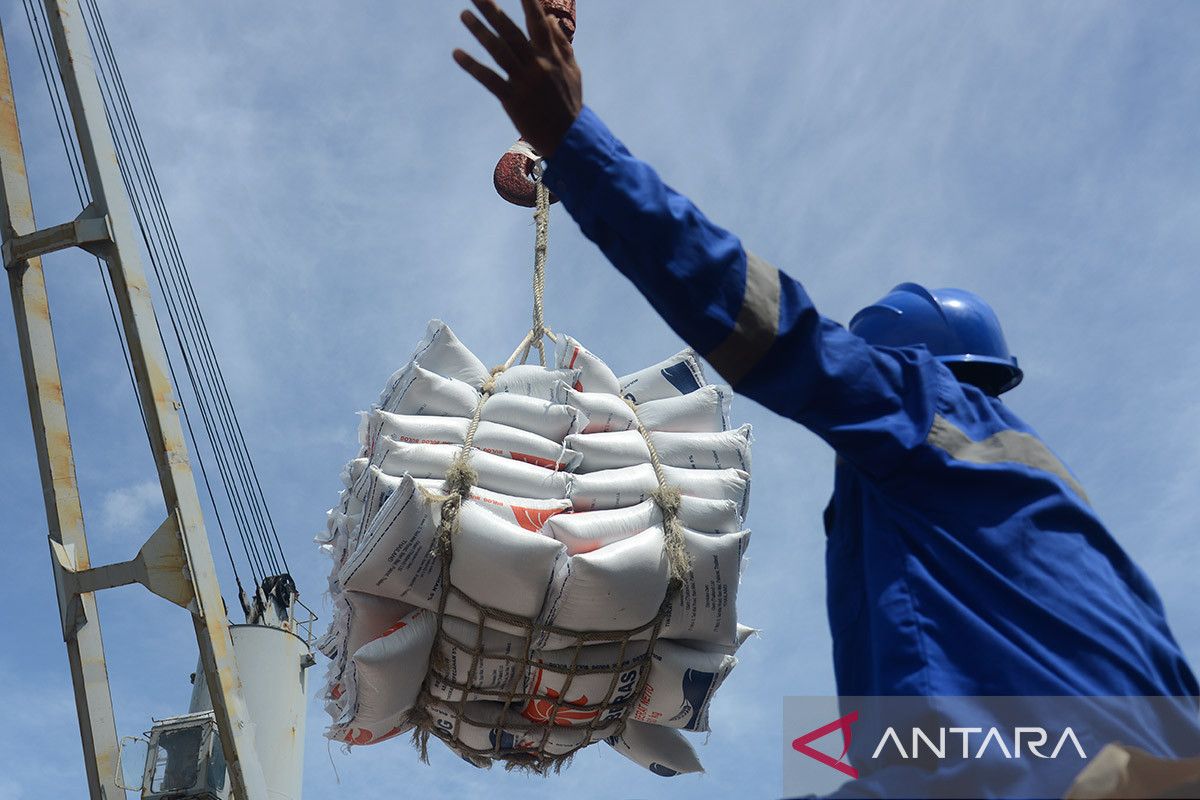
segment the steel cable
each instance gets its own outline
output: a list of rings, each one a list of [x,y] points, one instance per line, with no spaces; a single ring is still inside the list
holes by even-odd
[[[57,78],[57,52],[44,10],[35,0],[23,0],[25,14],[35,46],[43,78],[54,112],[56,121],[81,208],[85,208],[91,201],[78,144],[74,136],[61,84]],[[107,271],[98,256],[96,260],[119,344],[144,428],[149,429],[132,367],[128,345],[116,313],[114,294]],[[236,563],[215,500],[203,460],[197,451],[197,459],[218,523],[218,527],[240,590],[241,582]],[[186,406],[181,405],[188,429],[194,443],[195,438]],[[168,365],[175,381],[174,367],[168,358]],[[161,340],[162,332],[159,326],[158,333]]]
[[[178,295],[173,300],[182,307],[181,315],[187,322],[204,377],[203,386],[194,383],[193,388],[197,395],[209,394],[210,414],[217,417],[229,449],[234,456],[233,465],[246,498],[246,514],[254,519],[263,552],[276,569],[288,570],[286,558],[228,390],[226,382],[214,349],[153,168],[100,12],[95,0],[85,0],[91,14],[96,34],[93,45],[106,69],[106,80],[112,80],[106,100],[116,107],[117,126],[121,129],[128,157],[141,199],[149,206],[148,216],[171,278],[170,284],[163,287],[166,294],[173,287]],[[186,341],[181,341],[181,350],[186,346]]]
[[[141,197],[145,193],[136,179],[137,175],[129,163],[129,134],[122,122],[112,114],[112,82],[105,68],[105,60],[100,58],[97,70],[110,128],[114,134],[114,143],[124,183],[159,286],[167,305],[168,315],[201,416],[201,420],[214,458],[217,463],[218,474],[251,570],[251,576],[256,585],[269,573],[269,561],[255,541],[244,507],[233,480],[233,471],[229,464],[232,456],[227,455],[212,413],[197,378],[197,373],[180,318],[184,316],[177,297],[162,272],[161,235],[152,235]],[[185,420],[197,457],[223,540],[228,540],[216,501],[186,404],[183,404]],[[168,350],[168,368],[176,387],[180,385]],[[102,55],[92,31],[88,26],[88,36],[94,50]],[[238,586],[242,588],[235,561],[230,554]]]

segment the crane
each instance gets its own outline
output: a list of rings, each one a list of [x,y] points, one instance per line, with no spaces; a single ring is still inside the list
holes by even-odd
[[[0,241],[9,282],[47,516],[49,550],[78,716],[89,794],[92,800],[117,800],[136,790],[144,800],[257,800],[300,799],[307,668],[313,665],[312,613],[300,602],[207,333],[96,0],[22,0],[83,210],[74,219],[42,229],[35,223],[3,25],[0,29]],[[167,514],[135,556],[123,562],[95,566],[90,558],[42,261],[43,255],[76,247],[96,257],[139,406]],[[135,583],[190,613],[199,653],[188,712],[156,721],[144,737],[118,738],[96,597],[98,591]],[[245,624],[229,622],[207,533],[199,483],[204,485],[231,563],[233,556],[189,413],[177,392],[179,383],[155,309],[139,243],[139,233],[162,293],[211,452],[251,569],[251,590],[247,592],[233,563]],[[535,185],[530,179],[537,154],[521,141],[498,162],[493,181],[502,198],[517,205],[534,206]],[[541,0],[542,6],[573,40],[576,23],[575,0]],[[142,741],[146,750],[140,781],[127,782],[122,755],[130,741]],[[193,460],[200,466],[200,483],[192,469]]]
[[[305,669],[313,664],[310,639],[296,613],[302,606],[281,552],[262,550],[270,543],[264,534],[253,549],[259,563],[251,593],[238,592],[248,624],[230,625],[221,593],[185,432],[193,427],[176,392],[173,370],[155,311],[137,237],[141,232],[162,289],[159,261],[165,251],[146,238],[148,229],[163,234],[161,202],[95,0],[27,0],[25,8],[84,208],[75,219],[43,229],[35,223],[4,35],[0,29],[0,226],[47,514],[51,560],[78,714],[90,797],[94,800],[125,798],[127,787],[147,798],[299,798],[305,702]],[[97,257],[123,342],[167,514],[135,556],[121,563],[91,564],[41,256],[68,248],[80,248]],[[200,655],[189,713],[156,722],[146,739],[147,755],[140,785],[125,786],[95,593],[132,582],[189,611]],[[219,441],[224,463],[248,490],[250,473],[233,437]],[[207,384],[203,400],[219,400],[225,434],[231,430],[227,395]],[[238,491],[239,504],[261,511],[260,498]],[[189,285],[175,283],[176,297],[195,303]],[[199,341],[184,334],[179,346],[194,350]]]

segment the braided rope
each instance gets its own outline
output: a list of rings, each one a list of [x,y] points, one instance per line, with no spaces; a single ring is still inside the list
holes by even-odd
[[[626,398],[627,405],[633,410],[638,432],[645,442],[658,483],[658,488],[650,495],[663,515],[664,541],[664,548],[668,558],[671,580],[675,582],[681,582],[692,567],[686,551],[682,524],[677,520],[683,496],[678,488],[669,484],[650,431],[645,427],[637,413],[636,403]]]
[[[541,179],[541,168],[540,164],[535,167],[536,189],[536,208],[534,216],[536,226],[533,289],[534,300],[531,330],[535,336],[533,344],[538,349],[540,366],[546,367],[546,356],[542,334],[546,329],[544,318],[545,267],[548,251],[549,217],[549,191]]]

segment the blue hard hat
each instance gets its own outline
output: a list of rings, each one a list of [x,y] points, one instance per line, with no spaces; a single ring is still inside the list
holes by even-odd
[[[993,395],[998,395],[1015,387],[1022,381],[1023,373],[1009,350],[996,314],[982,298],[967,290],[946,288],[930,291],[917,283],[902,283],[876,303],[858,312],[850,322],[849,330],[873,345],[892,347],[923,345],[940,361],[946,364],[961,381],[973,384]]]

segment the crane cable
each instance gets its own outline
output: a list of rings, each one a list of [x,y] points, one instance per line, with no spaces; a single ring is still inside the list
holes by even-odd
[[[252,459],[184,259],[101,14],[96,0],[84,0],[86,28],[95,53],[110,126],[120,135],[115,139],[124,177],[159,284],[176,319],[184,320],[175,332],[193,391],[205,419],[205,428],[224,475],[226,491],[247,532],[247,537],[265,576],[267,566],[274,575],[289,571],[285,555]]]
[[[234,521],[255,587],[267,576],[288,571],[287,561],[208,331],[138,124],[96,0],[83,0],[84,23],[96,60],[98,78],[123,180],[162,296],[209,447],[217,465],[218,477]],[[37,0],[22,0],[81,208],[91,203],[87,181],[56,68],[57,58],[45,11]],[[194,453],[245,608],[245,594],[220,508],[189,412],[189,404],[180,403]],[[127,344],[118,320],[108,273],[97,259],[111,314],[144,425],[147,420],[138,395]],[[160,324],[158,328],[173,383],[182,389]]]
[[[35,46],[43,78],[54,112],[56,121],[81,208],[85,208],[91,201],[81,157],[67,110],[57,67],[57,53],[43,9],[36,0],[23,0],[25,14]],[[148,425],[132,368],[128,347],[123,330],[118,320],[108,273],[98,256],[96,262],[109,305],[110,313],[125,362],[129,379],[144,427],[148,430]],[[208,494],[218,522],[218,528],[240,590],[241,583],[236,564],[212,489],[202,457],[197,451],[197,459]],[[181,404],[191,434],[186,405]],[[173,365],[169,364],[174,381]],[[159,327],[160,340],[163,335]]]

